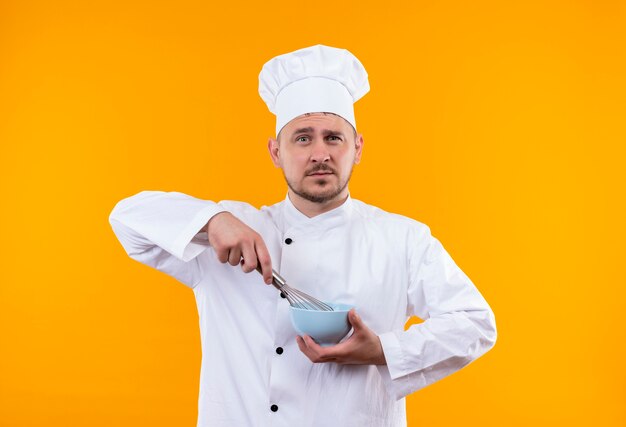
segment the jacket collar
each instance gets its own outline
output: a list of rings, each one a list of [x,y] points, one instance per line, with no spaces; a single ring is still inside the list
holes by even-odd
[[[287,194],[283,204],[283,211],[286,229],[293,227],[310,228],[324,230],[339,226],[349,221],[353,208],[353,201],[349,193],[346,201],[341,205],[331,210],[310,218],[296,208]]]

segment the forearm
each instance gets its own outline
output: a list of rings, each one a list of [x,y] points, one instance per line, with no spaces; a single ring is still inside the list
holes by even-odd
[[[209,224],[213,218],[214,218],[218,215],[224,213],[228,213],[225,211],[221,211],[219,212],[218,212],[209,219],[202,227],[198,232],[198,233],[202,233],[203,232],[208,233],[208,230]]]
[[[398,398],[409,394],[459,370],[484,354],[495,345],[497,334],[493,313],[488,307],[486,310],[446,313],[416,325],[412,325],[407,331],[396,331],[380,335],[381,342],[386,359],[392,389]]]
[[[188,260],[196,256],[201,248],[189,244],[200,228],[204,228],[210,219],[216,214],[225,210],[214,202],[197,199],[181,193],[172,192],[144,191],[120,201],[114,208],[109,217],[110,222],[118,238],[128,254],[132,255],[146,251],[156,245],[164,249],[181,260]]]
[[[213,202],[201,200],[181,193],[170,193],[154,191],[146,191],[124,199],[117,204],[109,216],[110,225],[127,254],[134,260],[163,272],[193,288],[203,275],[197,256],[209,247],[208,239],[196,236],[201,225],[207,224],[214,215],[223,209]]]

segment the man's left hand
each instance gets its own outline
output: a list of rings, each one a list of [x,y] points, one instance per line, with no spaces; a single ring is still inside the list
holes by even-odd
[[[340,364],[364,364],[385,365],[386,361],[380,340],[376,334],[364,324],[361,318],[356,313],[355,309],[351,309],[348,315],[348,319],[354,330],[352,335],[348,339],[341,343],[330,347],[323,347],[316,343],[312,338],[307,335],[296,337],[297,343],[301,351],[314,363],[323,363],[332,362]]]

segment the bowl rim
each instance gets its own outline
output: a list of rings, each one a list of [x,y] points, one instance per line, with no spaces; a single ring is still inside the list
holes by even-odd
[[[331,305],[334,309],[337,305],[338,306],[348,307],[331,311],[318,310],[314,310],[301,308],[290,306],[290,309],[294,311],[309,312],[332,313],[339,313],[348,312],[355,307],[354,305],[341,303],[336,303],[332,304],[328,304]]]

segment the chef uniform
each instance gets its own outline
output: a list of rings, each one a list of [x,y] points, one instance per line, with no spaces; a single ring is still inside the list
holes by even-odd
[[[202,349],[198,419],[198,427],[280,426],[319,427],[391,427],[406,426],[405,396],[459,370],[489,350],[496,341],[495,319],[489,305],[424,223],[387,212],[349,197],[340,207],[310,218],[297,209],[288,196],[281,202],[258,209],[240,201],[207,201],[177,192],[144,191],[120,201],[110,214],[110,224],[129,257],[170,275],[193,290],[198,308]],[[353,305],[367,327],[379,336],[387,365],[341,365],[334,363],[313,363],[299,350],[289,316],[289,305],[274,287],[265,285],[260,274],[219,262],[205,232],[198,232],[212,216],[224,211],[230,212],[261,235],[271,255],[272,266],[296,288],[326,301]],[[264,66],[260,76],[260,91],[270,110],[277,114],[277,134],[288,121],[306,112],[333,111],[355,125],[351,104],[368,91],[367,74],[357,59],[349,51],[318,45],[274,58]],[[426,320],[403,331],[408,317],[414,315]]]

